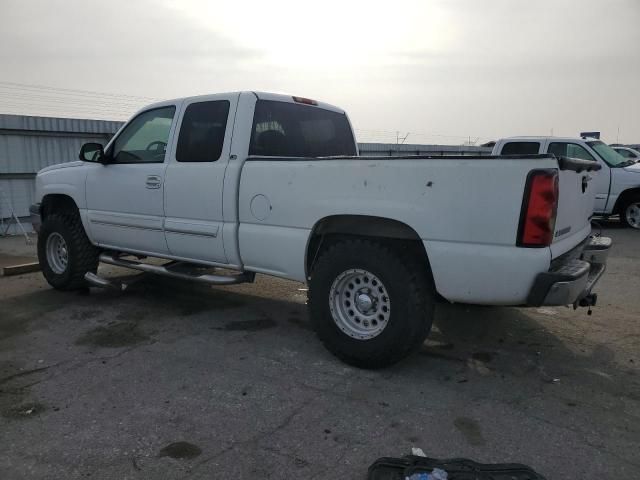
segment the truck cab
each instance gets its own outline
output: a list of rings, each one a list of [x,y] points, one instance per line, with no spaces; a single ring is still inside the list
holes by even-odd
[[[557,157],[568,157],[596,161],[603,167],[598,171],[591,174],[593,187],[596,194],[593,213],[604,216],[619,215],[621,220],[624,224],[633,228],[640,229],[640,164],[636,160],[624,157],[599,139],[591,138],[551,137],[512,137],[499,140],[493,148],[492,155],[535,154],[553,154]]]

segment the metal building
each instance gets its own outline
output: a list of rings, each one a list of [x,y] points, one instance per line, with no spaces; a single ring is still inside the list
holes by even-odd
[[[8,115],[0,115],[0,219],[7,219],[13,211],[18,217],[28,217],[30,204],[33,203],[35,185],[34,180],[36,173],[41,169],[50,165],[75,160],[82,144],[91,141],[105,143],[121,126],[123,122],[61,118]]]
[[[491,155],[492,147],[457,145],[434,145],[410,144],[373,143],[358,143],[360,155],[383,156],[422,155],[470,155],[476,156]]]

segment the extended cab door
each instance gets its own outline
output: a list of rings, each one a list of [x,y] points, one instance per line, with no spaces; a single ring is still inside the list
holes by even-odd
[[[223,243],[223,187],[225,172],[228,162],[238,94],[206,96],[184,101],[178,122],[177,140],[166,171],[165,188],[165,237],[171,255],[193,261],[220,264],[228,264]],[[227,219],[233,222],[235,218]]]
[[[140,113],[124,127],[106,149],[106,156],[112,160],[106,165],[97,164],[88,171],[86,182],[86,194],[87,212],[91,234],[94,241],[103,246],[117,250],[127,250],[160,255],[168,253],[163,230],[163,199],[166,149],[173,127],[177,106],[172,104],[153,108]]]

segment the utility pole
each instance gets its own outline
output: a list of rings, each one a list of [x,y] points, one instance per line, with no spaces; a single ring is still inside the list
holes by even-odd
[[[400,144],[404,144],[405,141],[408,137],[410,133],[411,132],[407,132],[403,137],[400,136],[400,132],[398,131],[396,131],[396,145]]]

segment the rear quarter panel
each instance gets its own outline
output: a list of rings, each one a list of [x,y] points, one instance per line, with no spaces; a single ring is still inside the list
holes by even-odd
[[[438,291],[450,300],[478,303],[516,303],[525,299],[535,274],[548,268],[550,259],[549,249],[523,249],[514,247],[527,172],[534,168],[557,168],[556,159],[481,159],[405,159],[383,160],[359,159],[335,160],[292,160],[272,159],[248,159],[242,171],[239,195],[239,240],[243,263],[250,269],[304,281],[305,250],[313,226],[324,217],[344,214],[378,216],[403,222],[414,230],[424,242]],[[491,275],[502,285],[485,286]]]

